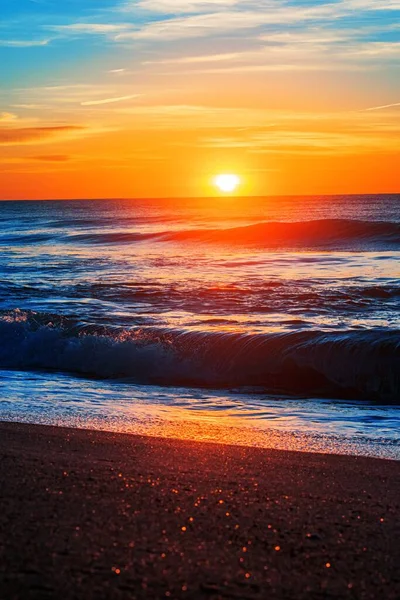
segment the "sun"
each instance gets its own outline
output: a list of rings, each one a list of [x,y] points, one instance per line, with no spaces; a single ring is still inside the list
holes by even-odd
[[[220,191],[226,193],[230,193],[234,192],[240,183],[240,178],[235,174],[221,174],[216,176],[214,180],[215,185],[219,188]]]

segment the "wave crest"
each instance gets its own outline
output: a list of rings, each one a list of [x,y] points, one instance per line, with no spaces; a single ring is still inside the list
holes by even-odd
[[[192,229],[181,231],[164,231],[147,233],[133,232],[95,232],[76,234],[68,237],[69,241],[93,244],[111,244],[132,243],[149,240],[180,243],[189,242],[263,247],[268,249],[288,248],[325,249],[335,249],[350,250],[368,248],[375,249],[395,249],[400,245],[400,224],[393,222],[365,221],[346,219],[322,219],[318,220],[299,222],[266,222],[226,229]]]
[[[0,364],[3,368],[30,369],[43,369],[74,373],[90,377],[115,379],[128,378],[136,382],[178,386],[188,386],[215,388],[258,387],[269,392],[325,397],[369,399],[397,403],[400,398],[400,331],[374,330],[367,331],[329,332],[306,331],[285,333],[253,334],[220,333],[142,328],[125,329],[85,324],[58,316],[16,310],[5,313],[0,317],[0,333],[2,341],[0,352]]]

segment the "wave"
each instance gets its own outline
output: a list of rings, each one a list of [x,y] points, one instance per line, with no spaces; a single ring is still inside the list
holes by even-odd
[[[145,241],[182,243],[215,244],[233,246],[256,247],[268,249],[289,249],[364,250],[397,250],[400,246],[400,222],[366,221],[347,219],[322,219],[318,220],[290,222],[264,222],[236,227],[219,229],[215,228],[197,229],[165,230],[149,232],[124,230],[116,231],[101,230],[101,223],[97,223],[97,227],[90,231],[78,232],[66,222],[67,231],[63,235],[60,231],[33,233],[29,231],[18,233],[4,231],[0,238],[0,245],[33,245],[51,242],[96,245],[132,244]]]
[[[97,321],[105,317],[106,323],[138,324],[141,312],[148,319],[147,324],[161,322],[162,315],[171,311],[185,312],[194,319],[208,316],[214,318],[231,319],[223,322],[241,321],[242,326],[248,316],[254,326],[254,319],[269,319],[268,314],[278,325],[294,327],[293,317],[305,319],[304,326],[310,327],[312,322],[327,317],[330,322],[335,319],[346,320],[376,321],[385,322],[388,327],[397,327],[397,313],[400,309],[400,285],[391,279],[381,280],[380,285],[357,285],[335,281],[329,283],[308,279],[297,281],[268,280],[254,281],[245,278],[227,283],[211,282],[207,285],[204,281],[167,282],[162,280],[141,281],[135,280],[107,281],[106,275],[103,282],[84,281],[64,283],[56,286],[49,282],[33,282],[29,284],[0,279],[0,299],[3,309],[17,305],[28,306],[42,311],[53,310],[54,301],[58,302],[58,310],[70,314],[78,309],[83,319]]]
[[[219,388],[257,387],[266,392],[315,397],[357,398],[396,403],[400,402],[400,331],[378,329],[367,331],[352,330],[345,332],[299,331],[287,333],[255,334],[221,333],[149,328],[137,328],[127,329],[86,324],[60,316],[15,310],[3,313],[0,318],[0,364],[1,368],[54,370],[98,378],[117,379],[127,378],[138,383],[149,383],[162,385]]]
[[[358,315],[364,319],[367,310],[369,317],[380,314],[383,319],[394,321],[396,312],[400,307],[400,285],[388,281],[388,284],[362,286],[358,285],[326,285],[312,280],[292,281],[267,280],[261,281],[246,281],[244,277],[241,281],[217,284],[209,284],[193,282],[182,284],[155,281],[149,282],[129,281],[80,284],[68,291],[69,297],[88,298],[119,305],[129,303],[136,307],[145,306],[147,311],[151,310],[158,314],[167,310],[187,311],[196,315],[210,314],[215,316],[250,315],[277,313],[310,315],[310,312],[317,311],[321,315],[338,315],[342,318]]]
[[[247,246],[247,245],[273,249],[285,248],[328,249],[338,249],[349,250],[369,248],[374,249],[394,249],[400,247],[400,223],[393,222],[365,221],[346,219],[324,219],[319,220],[294,222],[266,222],[226,229],[191,229],[176,231],[164,231],[144,233],[136,232],[95,232],[74,234],[67,237],[68,241],[95,244],[114,244],[131,243],[149,240],[180,243],[191,242]]]
[[[13,234],[2,234],[0,237],[0,244],[3,245],[23,245],[21,246],[48,243],[46,242],[54,241],[54,235],[50,233],[19,233]]]
[[[379,285],[375,286],[370,286],[362,288],[356,288],[356,292],[357,292],[362,296],[366,298],[377,299],[390,299],[400,297],[400,285],[390,286],[382,286]]]

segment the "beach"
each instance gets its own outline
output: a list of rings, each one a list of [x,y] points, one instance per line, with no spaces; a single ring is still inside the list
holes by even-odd
[[[400,462],[360,457],[289,452],[56,427],[0,423],[1,467],[0,556],[3,565],[0,584],[1,595],[8,600],[20,598],[280,598],[385,598],[400,597],[399,546]]]
[[[23,0],[2,2],[0,107],[0,600],[400,600],[400,38],[400,1],[354,0],[90,0]]]

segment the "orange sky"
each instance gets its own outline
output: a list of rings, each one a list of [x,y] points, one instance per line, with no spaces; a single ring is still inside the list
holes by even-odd
[[[400,14],[400,2],[393,0],[384,11],[374,0],[349,0],[336,3],[281,1],[273,11],[271,2],[256,4],[246,0],[170,0],[143,0],[134,5],[117,0],[95,1],[89,12],[67,3],[63,9],[51,0],[45,8],[22,0],[25,10],[16,14],[8,7],[8,37],[0,41],[0,58],[8,67],[0,93],[0,199],[59,198],[205,196],[219,193],[212,182],[217,173],[236,173],[243,179],[237,193],[243,195],[368,193],[400,192],[400,45],[394,23]]]

